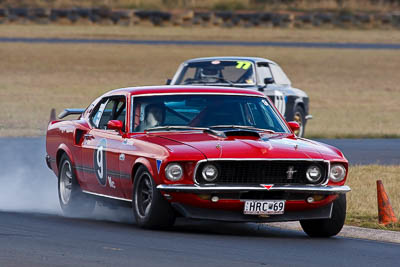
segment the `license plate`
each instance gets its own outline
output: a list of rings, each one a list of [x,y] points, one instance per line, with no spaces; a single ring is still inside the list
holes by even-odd
[[[284,200],[247,200],[249,201],[245,201],[244,210],[244,214],[254,215],[273,214],[284,214],[285,202]]]

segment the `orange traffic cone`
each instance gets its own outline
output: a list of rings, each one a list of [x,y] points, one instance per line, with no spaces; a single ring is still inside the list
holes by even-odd
[[[386,225],[391,223],[395,223],[398,221],[394,213],[388,197],[386,193],[381,180],[377,180],[377,194],[378,206],[379,224]]]

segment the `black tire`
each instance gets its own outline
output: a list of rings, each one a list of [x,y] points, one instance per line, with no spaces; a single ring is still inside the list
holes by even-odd
[[[132,199],[132,206],[137,225],[143,228],[152,229],[156,229],[167,228],[173,225],[175,221],[175,213],[168,201],[163,197],[158,189],[157,189],[153,178],[145,166],[140,166],[134,178],[133,194]]]
[[[93,211],[95,207],[96,201],[91,197],[83,193],[76,178],[74,170],[73,170],[71,161],[67,155],[63,154],[60,160],[59,166],[58,183],[58,190],[59,202],[64,215],[69,216],[89,216]],[[67,191],[69,191],[69,196],[67,192]]]
[[[333,203],[332,217],[329,219],[304,220],[300,221],[302,228],[307,235],[311,237],[329,237],[337,235],[341,230],[344,224],[346,216],[346,194],[341,194]]]
[[[299,137],[304,137],[305,133],[306,120],[305,117],[305,112],[303,108],[301,106],[297,105],[294,112],[293,120],[299,123],[300,127],[300,129],[296,132],[294,133]]]

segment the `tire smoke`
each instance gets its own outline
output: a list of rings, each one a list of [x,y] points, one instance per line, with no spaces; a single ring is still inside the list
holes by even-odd
[[[1,171],[0,176],[0,210],[7,211],[30,212],[35,212],[55,214],[62,214],[58,204],[57,190],[57,181],[45,164],[44,157],[44,138],[0,138],[0,145],[1,149],[0,158],[0,167]]]
[[[58,215],[62,216],[63,214],[59,204],[58,195],[58,185],[57,178],[53,172],[47,166],[45,162],[45,137],[37,138],[0,138],[0,211],[16,212],[39,213]],[[131,210],[132,209],[120,207],[112,208],[97,204],[93,214],[85,216],[71,216],[75,217],[118,222],[131,223],[134,221]]]

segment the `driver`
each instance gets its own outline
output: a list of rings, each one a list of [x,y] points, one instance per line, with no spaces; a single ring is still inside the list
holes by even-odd
[[[156,127],[162,125],[165,119],[165,105],[162,103],[153,103],[155,104],[150,104],[146,106],[145,111],[145,118],[143,122],[139,125],[139,127],[138,131],[143,131],[146,129]]]
[[[219,80],[217,79],[221,78],[221,73],[219,69],[215,68],[202,68],[200,72],[200,78],[203,79],[210,80],[208,79],[212,79]]]

